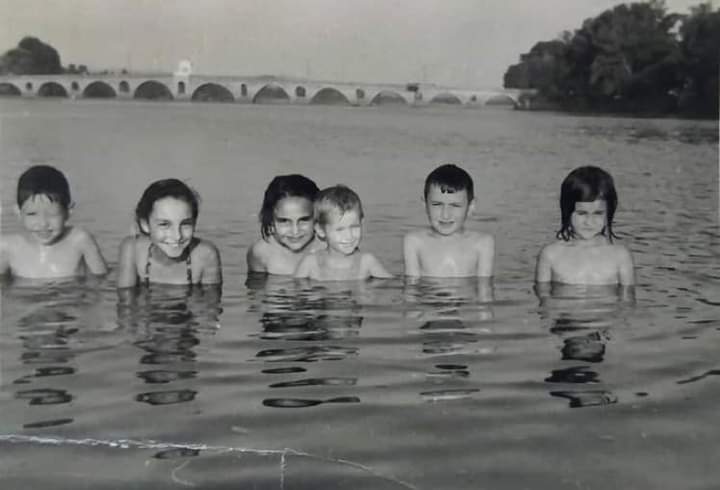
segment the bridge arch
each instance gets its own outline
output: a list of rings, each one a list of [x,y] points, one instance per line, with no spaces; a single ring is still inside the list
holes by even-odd
[[[138,99],[155,100],[172,100],[173,96],[169,88],[165,85],[152,79],[141,84],[135,89],[134,98]]]
[[[86,86],[83,92],[83,97],[90,98],[115,98],[117,94],[114,88],[105,82],[99,81],[95,81]]]
[[[388,90],[384,90],[376,94],[370,102],[371,105],[407,105],[407,100],[403,96],[396,92]]]
[[[285,103],[290,101],[290,97],[283,87],[279,85],[271,83],[263,86],[255,95],[251,102],[260,104],[265,103]]]
[[[0,83],[0,96],[21,96],[22,94],[21,90],[13,84],[9,83]]]
[[[37,94],[43,97],[68,97],[68,93],[66,89],[60,83],[49,81],[42,84],[38,89]]]
[[[350,101],[343,93],[336,89],[331,87],[326,87],[318,91],[310,100],[310,104],[335,105],[350,105]]]
[[[191,101],[212,102],[233,102],[236,100],[230,90],[220,84],[212,83],[205,83],[195,89],[191,97]]]
[[[453,94],[448,92],[444,92],[436,95],[430,100],[430,103],[440,104],[457,105],[463,104],[460,98]]]
[[[511,96],[506,94],[499,94],[489,97],[485,102],[485,106],[502,106],[513,105],[511,106],[517,105],[517,101]]]

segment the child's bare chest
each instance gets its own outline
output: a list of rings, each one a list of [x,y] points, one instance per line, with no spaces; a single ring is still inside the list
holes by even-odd
[[[420,253],[420,263],[424,273],[435,275],[472,275],[477,270],[478,264],[478,254],[471,243],[460,241],[450,243],[432,242],[423,247]]]
[[[618,282],[618,274],[619,268],[616,257],[607,250],[595,250],[591,251],[580,249],[568,248],[560,259],[555,261],[552,267],[552,280],[556,282],[582,284],[614,284]]]
[[[82,256],[80,252],[67,244],[58,244],[48,247],[32,245],[19,248],[12,253],[11,267],[13,275],[30,278],[69,277],[79,275],[82,271]]]

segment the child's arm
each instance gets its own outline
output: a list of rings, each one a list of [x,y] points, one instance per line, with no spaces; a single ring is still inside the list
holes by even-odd
[[[96,275],[105,275],[108,271],[108,267],[100,249],[94,237],[89,233],[83,230],[82,229],[80,239],[80,244],[85,264],[90,273]]]
[[[478,263],[477,276],[482,277],[492,277],[494,270],[495,241],[493,235],[482,236],[478,243],[478,255],[479,253]]]
[[[540,252],[537,259],[535,275],[535,283],[547,283],[551,282],[552,278],[552,274],[551,261],[549,256],[550,246],[545,246]]]
[[[419,244],[417,239],[411,232],[405,235],[403,242],[404,270],[404,274],[408,276],[420,277],[421,273],[418,249]]]
[[[10,274],[9,247],[9,245],[4,238],[0,237],[0,278]]]
[[[394,276],[387,271],[384,267],[374,255],[368,253],[363,257],[365,262],[365,268],[368,277],[379,278],[391,278]]]
[[[222,284],[222,271],[220,254],[216,246],[209,242],[201,241],[203,261],[203,268],[201,278],[201,284]]]
[[[137,282],[137,273],[135,251],[135,238],[131,236],[125,238],[120,245],[117,276],[117,288],[126,288],[135,286]]]
[[[635,275],[634,264],[631,252],[624,246],[621,248],[619,260],[619,281],[622,286],[631,286],[635,284]]]
[[[248,272],[267,272],[267,268],[264,260],[263,260],[259,250],[264,242],[258,241],[253,244],[248,250],[246,255],[246,259]]]
[[[313,261],[316,259],[310,254],[302,258],[297,267],[294,274],[294,278],[310,278],[313,265]]]

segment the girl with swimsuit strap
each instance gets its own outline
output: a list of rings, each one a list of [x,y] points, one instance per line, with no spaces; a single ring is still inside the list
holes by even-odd
[[[197,194],[184,183],[176,179],[165,179],[153,183],[144,192],[136,208],[136,223],[142,235],[128,237],[121,243],[118,271],[118,288],[132,287],[140,283],[147,285],[151,283],[184,284],[218,284],[222,282],[220,258],[217,248],[210,242],[194,236],[199,206]],[[182,274],[174,265],[185,261],[185,270]],[[151,278],[151,271],[159,268],[163,272]],[[142,251],[146,246],[148,250],[143,264]],[[195,276],[193,272],[193,262],[195,262]]]

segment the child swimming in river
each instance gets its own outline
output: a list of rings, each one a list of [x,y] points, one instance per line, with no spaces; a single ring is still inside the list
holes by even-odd
[[[631,253],[625,246],[615,243],[613,239],[617,238],[612,229],[613,219],[618,203],[617,195],[613,180],[609,173],[595,166],[585,166],[574,169],[562,182],[560,199],[561,217],[561,227],[557,234],[558,241],[545,246],[538,256],[536,270],[536,282],[592,285],[611,285],[632,286],[635,281],[633,259]]]
[[[179,179],[167,179],[154,182],[145,190],[136,207],[135,218],[140,235],[126,237],[121,244],[118,263],[118,275],[117,284],[120,289],[135,286],[139,282],[144,284],[157,283],[182,285],[203,284],[220,284],[222,280],[220,256],[218,250],[211,242],[199,238],[194,235],[199,210],[199,200],[197,194]]]
[[[349,188],[343,185],[337,185],[320,191],[314,203],[315,233],[326,243],[326,248],[307,255],[299,263],[295,274],[295,278],[308,278],[316,280],[362,280],[370,278],[388,278],[392,276],[371,253],[361,253],[358,248],[362,237],[362,223],[364,216],[361,202],[359,196]]]
[[[92,235],[80,227],[67,225],[73,205],[68,182],[63,173],[53,167],[45,165],[38,165],[30,168],[21,175],[18,182],[16,199],[17,203],[16,211],[23,229],[22,233],[0,236],[0,275],[17,278],[38,279],[56,279],[83,276],[87,274],[102,275],[107,272],[107,266],[97,243]]]
[[[313,203],[319,191],[318,187],[311,179],[298,174],[276,176],[267,187],[259,217],[261,225],[261,238],[250,247],[246,256],[248,271],[281,275],[292,275],[300,261],[306,254],[324,248],[324,244],[315,238]]]
[[[473,183],[472,179],[466,171],[453,164],[445,164],[435,169],[426,178],[423,198],[430,226],[429,228],[408,233],[404,238],[404,250],[405,276],[454,277],[489,277],[493,275],[494,250],[494,238],[490,234],[465,230],[465,223],[475,206]]]

